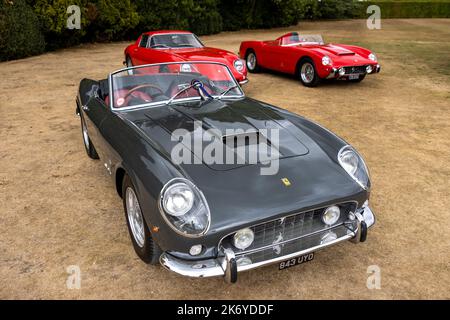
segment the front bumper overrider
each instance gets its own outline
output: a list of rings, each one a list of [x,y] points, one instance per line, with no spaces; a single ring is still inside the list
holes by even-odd
[[[166,252],[160,256],[160,262],[163,267],[169,270],[184,276],[197,278],[223,276],[227,282],[233,283],[237,281],[237,273],[272,264],[310,253],[333,245],[346,240],[356,243],[363,242],[366,240],[368,228],[372,226],[375,222],[375,217],[369,206],[365,206],[354,213],[354,219],[348,221],[343,224],[306,235],[301,235],[300,237],[259,250],[241,255],[235,252],[230,248],[220,248],[220,253],[217,258],[198,261],[190,261],[177,258]],[[276,252],[284,252],[278,256]],[[283,250],[279,249],[283,246]]]

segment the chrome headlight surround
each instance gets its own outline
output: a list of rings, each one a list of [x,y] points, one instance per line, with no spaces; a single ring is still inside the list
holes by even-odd
[[[350,145],[346,145],[341,148],[339,152],[337,157],[338,161],[341,166],[350,176],[354,180],[365,190],[370,190],[370,181],[369,172],[367,167],[363,159]]]
[[[244,64],[242,60],[240,59],[238,59],[234,61],[233,65],[236,70],[241,73],[244,71]]]
[[[162,189],[159,196],[158,203],[159,210],[164,219],[171,228],[179,234],[188,237],[199,237],[205,235],[209,229],[211,220],[210,211],[206,199],[201,191],[190,181],[184,178],[174,178],[166,183]],[[179,212],[174,212],[173,208],[167,205],[169,202],[167,197],[173,197],[178,194],[183,191],[186,194],[192,193],[192,203],[185,207]]]
[[[330,65],[332,64],[332,60],[331,59],[329,56],[325,55],[322,59],[322,64],[325,66]]]
[[[375,54],[374,53],[370,53],[368,57],[369,59],[376,62],[377,60],[377,58]]]

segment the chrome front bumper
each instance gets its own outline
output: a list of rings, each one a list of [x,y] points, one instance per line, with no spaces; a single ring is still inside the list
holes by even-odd
[[[375,217],[369,206],[365,206],[355,213],[355,218],[350,228],[345,224],[292,240],[281,245],[289,245],[299,243],[298,250],[291,253],[278,256],[265,260],[253,262],[243,258],[248,255],[241,255],[236,254],[229,248],[226,249],[222,248],[221,254],[218,258],[199,261],[188,261],[177,258],[167,253],[163,253],[160,257],[160,262],[163,267],[169,270],[184,276],[201,278],[206,277],[224,276],[226,281],[231,283],[236,282],[238,272],[245,271],[286,260],[312,252],[325,248],[346,240],[350,240],[355,243],[366,241],[367,229],[375,223]],[[332,238],[325,241],[326,236],[332,233]],[[300,243],[301,239],[306,239],[305,243]],[[277,248],[280,244],[274,245]]]

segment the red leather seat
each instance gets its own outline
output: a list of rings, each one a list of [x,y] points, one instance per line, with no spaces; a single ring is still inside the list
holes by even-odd
[[[130,99],[134,97],[137,98],[141,99],[145,101],[152,101],[152,97],[147,94],[143,92],[138,90],[131,94],[127,99],[127,101],[124,101],[120,106],[118,103],[120,98],[124,99],[125,95],[131,90],[124,89],[122,89],[114,92],[114,100],[116,105],[114,106],[117,107],[128,106],[128,103]],[[110,106],[109,96],[110,95],[106,96],[105,101],[106,105]]]

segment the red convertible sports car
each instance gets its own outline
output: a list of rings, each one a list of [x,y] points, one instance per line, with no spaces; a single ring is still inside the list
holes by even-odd
[[[355,46],[338,44],[325,44],[320,35],[300,35],[296,32],[292,32],[282,36],[275,40],[267,41],[245,41],[241,43],[239,54],[241,58],[245,59],[247,67],[250,72],[257,72],[264,68],[285,73],[293,74],[298,77],[303,84],[308,87],[317,86],[322,79],[343,79],[355,82],[359,82],[363,80],[367,74],[372,74],[380,72],[380,66],[374,53],[367,49]]]
[[[245,64],[236,54],[225,50],[209,47],[205,47],[195,34],[184,31],[172,31],[154,31],[145,33],[140,36],[135,43],[129,46],[125,50],[125,59],[124,63],[128,67],[139,65],[148,64],[172,62],[193,61],[202,61],[223,63],[228,67],[240,84],[248,83],[247,74],[247,70]],[[188,68],[190,65],[186,63],[185,67]]]

